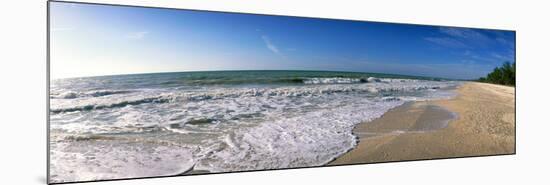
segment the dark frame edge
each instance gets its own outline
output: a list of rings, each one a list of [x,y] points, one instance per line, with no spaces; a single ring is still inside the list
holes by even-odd
[[[514,156],[517,152],[517,83],[517,59],[517,30],[515,30],[513,31],[514,37],[514,62],[516,66],[515,73],[516,73],[514,79],[515,77],[514,93]]]
[[[46,155],[46,182],[47,184],[51,184],[50,173],[50,10],[51,0],[47,0],[46,3],[46,38],[46,108],[47,106],[46,113],[46,128],[47,126],[46,139],[47,145],[46,150],[47,148]]]

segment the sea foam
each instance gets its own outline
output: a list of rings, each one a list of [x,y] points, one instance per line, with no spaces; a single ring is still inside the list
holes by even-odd
[[[456,86],[459,82],[398,79],[380,79],[365,83],[347,84],[353,80],[335,78],[327,83],[266,87],[219,86],[188,88],[127,89],[120,93],[105,93],[100,96],[91,96],[89,91],[73,93],[86,95],[73,98],[51,98],[51,130],[55,133],[78,135],[67,137],[57,137],[51,146],[52,150],[52,179],[60,181],[87,180],[152,176],[180,174],[190,170],[206,170],[212,172],[221,172],[315,166],[324,165],[354,147],[358,141],[352,132],[353,127],[360,122],[369,121],[379,117],[387,111],[408,101],[418,101],[453,97],[452,93],[447,89]],[[78,166],[78,170],[71,173]]]

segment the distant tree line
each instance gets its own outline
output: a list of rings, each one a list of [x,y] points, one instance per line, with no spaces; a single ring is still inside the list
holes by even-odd
[[[515,82],[516,76],[515,69],[516,63],[511,64],[510,62],[505,62],[501,67],[497,67],[490,73],[485,77],[480,78],[479,81],[482,82],[498,84],[505,85],[515,86]]]

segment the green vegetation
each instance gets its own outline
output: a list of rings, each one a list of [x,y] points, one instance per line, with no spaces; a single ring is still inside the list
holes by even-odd
[[[485,78],[481,77],[478,81],[482,82],[498,84],[505,85],[515,86],[515,80],[516,76],[515,67],[516,66],[515,61],[512,65],[510,62],[505,62],[501,67],[497,67],[490,73]]]

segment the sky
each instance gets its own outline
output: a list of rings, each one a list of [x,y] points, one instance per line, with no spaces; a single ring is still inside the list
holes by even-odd
[[[50,2],[50,74],[52,79],[71,77],[142,73],[218,70],[315,70],[369,72],[462,79],[476,79],[485,75],[506,61],[515,62],[515,32],[509,31],[370,22],[228,13],[150,8],[98,5],[61,2]]]

